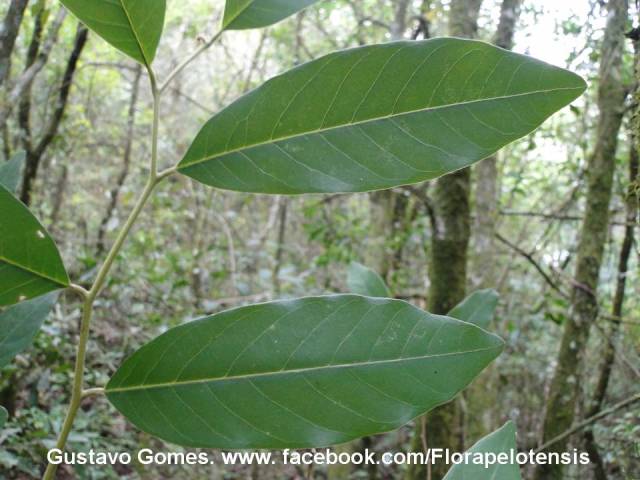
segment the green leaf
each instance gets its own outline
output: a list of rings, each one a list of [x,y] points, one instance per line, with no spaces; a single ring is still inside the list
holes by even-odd
[[[479,290],[471,294],[449,312],[448,316],[474,324],[484,329],[487,329],[494,317],[499,298],[499,294],[494,289],[487,289],[483,290]]]
[[[165,0],[61,0],[61,3],[89,28],[114,47],[142,64],[150,65],[153,61],[162,32],[164,23],[166,4]]]
[[[69,285],[69,280],[59,253],[52,239],[45,229],[22,202],[14,197],[4,186],[0,185],[0,255],[0,306],[10,305]]]
[[[14,193],[17,191],[22,175],[26,155],[24,151],[20,151],[15,154],[6,162],[0,164],[0,185],[2,185],[11,192]]]
[[[381,189],[428,180],[465,167],[488,156],[507,144],[533,131],[549,116],[579,96],[586,89],[583,79],[568,71],[482,42],[452,38],[440,38],[423,41],[399,42],[362,47],[333,53],[284,73],[239,99],[216,115],[202,128],[179,165],[180,172],[210,186],[237,191],[276,194],[292,194],[334,192],[356,192]]]
[[[347,284],[350,291],[357,294],[375,297],[391,297],[391,294],[384,280],[373,270],[357,262],[351,262],[347,274]]]
[[[336,295],[267,303],[234,309],[171,329],[141,348],[123,364],[107,385],[106,392],[111,403],[139,428],[163,439],[180,445],[217,448],[303,448],[341,443],[363,436],[394,429],[434,407],[451,399],[500,353],[504,344],[501,339],[470,324],[424,312],[403,301],[348,295]]]
[[[15,355],[22,351],[32,343],[33,339],[56,302],[58,297],[58,292],[53,292],[46,295],[11,306],[0,313],[0,367],[4,366],[12,360]]]
[[[482,480],[521,480],[520,470],[518,464],[510,464],[500,465],[498,462],[485,468],[484,464],[466,463],[461,463],[453,466],[445,476],[443,480],[463,480],[467,479]],[[507,422],[503,427],[477,442],[468,452],[477,453],[492,453],[496,454],[505,453],[510,454],[511,450],[517,452],[515,425],[511,422]]]
[[[0,406],[0,428],[3,428],[8,418],[8,413],[6,409],[4,407]]]
[[[317,2],[319,0],[227,0],[226,2],[223,20],[223,29],[228,30],[238,30],[264,27],[276,23],[293,14]]]

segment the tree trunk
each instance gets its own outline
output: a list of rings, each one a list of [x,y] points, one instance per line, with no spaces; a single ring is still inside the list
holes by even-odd
[[[68,58],[65,70],[53,113],[46,123],[42,137],[34,148],[29,148],[26,153],[26,160],[21,193],[21,199],[27,206],[30,203],[33,184],[36,178],[41,159],[46,150],[56,135],[65,111],[78,62],[87,40],[88,30],[80,24],[78,25],[73,48]]]
[[[577,253],[577,264],[571,299],[571,309],[565,325],[557,360],[557,365],[550,387],[544,418],[542,440],[544,442],[569,429],[573,423],[578,392],[580,367],[587,344],[590,327],[598,315],[597,294],[598,278],[608,229],[609,213],[618,136],[624,109],[625,90],[622,81],[622,57],[624,49],[624,34],[627,20],[628,0],[610,0],[608,4],[609,13],[603,41],[599,74],[598,106],[600,113],[597,129],[596,145],[587,165],[588,187],[584,217]],[[535,478],[539,480],[563,479],[562,465],[541,465],[536,468]],[[554,444],[549,450],[562,453],[567,447],[567,439]]]
[[[483,288],[495,288],[497,283],[496,254],[496,224],[498,216],[499,191],[497,153],[480,162],[474,167],[475,181],[475,221],[472,235],[473,255],[470,260],[471,270],[468,283],[472,291]],[[468,408],[466,429],[470,437],[475,438],[483,437],[498,426],[495,417],[498,392],[497,385],[499,372],[491,365],[477,381],[472,384],[464,394]],[[499,22],[492,42],[504,49],[512,49],[515,30],[521,8],[522,0],[502,0]]]
[[[470,232],[470,204],[469,200],[470,174],[469,167],[436,180],[433,198],[433,207],[435,218],[435,229],[432,233],[429,277],[428,308],[430,312],[437,314],[445,314],[465,297],[467,262],[467,254]],[[461,407],[458,401],[454,400],[448,404],[438,408],[428,414],[426,420],[426,443],[429,448],[448,448],[455,451],[461,451],[464,446],[464,437]],[[452,36],[465,37],[474,37],[477,32],[477,20],[482,0],[452,0],[450,7],[449,32]],[[406,476],[407,480],[415,480],[427,478],[442,478],[449,468],[444,462],[438,462],[428,472],[428,465],[413,465],[408,468]],[[419,451],[423,449],[420,420],[418,420],[412,443],[412,451]]]
[[[14,86],[8,94],[5,102],[0,111],[0,128],[4,128],[11,113],[24,93],[31,85],[48,60],[51,50],[57,41],[58,33],[66,15],[66,9],[61,8],[58,12],[49,29],[36,60],[29,68],[25,69],[17,79]]]
[[[12,0],[4,19],[0,31],[0,86],[3,84],[9,73],[11,62],[11,57],[26,7],[29,0]]]
[[[620,331],[629,261],[634,241],[634,231],[637,221],[640,198],[638,191],[640,187],[639,164],[638,148],[639,144],[640,110],[638,102],[640,94],[640,33],[636,30],[634,39],[636,84],[634,103],[635,122],[631,122],[631,136],[633,143],[630,149],[629,160],[629,182],[625,202],[625,230],[619,257],[616,285],[612,307],[612,320],[602,355],[602,361],[595,389],[590,403],[584,416],[588,418],[597,414],[601,411],[605,398],[615,360],[615,347]],[[603,459],[600,454],[596,440],[592,430],[588,428],[584,435],[585,446],[594,467],[594,473],[596,480],[607,480]]]
[[[398,193],[390,190],[372,192],[369,196],[370,202],[370,217],[369,242],[364,260],[365,264],[377,272],[383,279],[388,280],[395,254],[389,246],[389,240],[392,235],[396,210],[395,206]],[[409,0],[397,0],[395,7],[394,19],[389,28],[392,40],[400,40],[403,36],[407,27],[407,19]]]
[[[498,180],[497,153],[481,161],[475,168],[475,218],[473,234],[473,247],[474,253],[471,263],[470,283],[473,290],[481,288],[491,288],[495,286],[495,235],[498,205]],[[499,23],[494,38],[494,43],[501,48],[512,49],[516,23],[520,13],[522,0],[502,0]]]

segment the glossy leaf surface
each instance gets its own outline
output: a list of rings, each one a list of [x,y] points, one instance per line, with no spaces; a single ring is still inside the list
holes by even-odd
[[[8,413],[6,409],[4,407],[0,406],[0,428],[3,428],[8,418]]]
[[[355,192],[381,189],[428,180],[465,167],[488,156],[507,144],[533,131],[549,116],[579,96],[585,89],[585,81],[571,72],[482,42],[452,38],[440,38],[424,41],[399,42],[362,47],[333,53],[303,65],[272,79],[235,102],[212,118],[199,133],[179,165],[180,172],[210,186],[237,191],[277,194],[294,194],[328,192]]]
[[[299,448],[336,444],[366,435],[395,429],[428,410],[451,399],[500,353],[503,343],[501,339],[470,324],[442,316],[430,315],[400,300],[368,298],[356,295],[337,295],[276,302],[238,308],[173,328],[141,348],[124,363],[107,385],[106,392],[111,403],[138,427],[165,440],[182,445],[217,448]]]
[[[472,293],[456,306],[447,315],[474,324],[484,329],[487,329],[494,317],[499,298],[498,293],[492,289],[484,289]]]
[[[69,280],[59,253],[52,239],[45,229],[26,207],[4,187],[0,184],[0,255],[0,306],[8,305],[68,286]]]
[[[386,284],[379,274],[373,270],[357,262],[351,262],[348,269],[347,276],[347,284],[350,292],[362,295],[374,297],[392,297]]]
[[[20,352],[29,346],[32,342],[34,337],[47,317],[57,300],[58,295],[57,291],[46,295],[11,306],[0,312],[0,368],[8,363]]]
[[[485,468],[484,464],[477,464],[469,462],[455,465],[448,471],[443,480],[521,480],[520,470],[518,464],[508,464],[502,465],[496,463]],[[512,422],[508,422],[503,427],[480,440],[474,446],[469,449],[468,453],[486,453],[490,452],[496,454],[505,453],[509,454],[511,450],[517,451],[515,426]]]
[[[110,44],[116,48],[142,64],[150,65],[154,59],[156,51],[163,29],[166,5],[165,0],[61,0],[61,3],[89,28]]]
[[[18,187],[21,179],[26,155],[23,151],[15,154],[6,162],[0,164],[0,185],[2,185],[8,190],[13,193],[17,192]]]
[[[319,0],[227,0],[223,20],[223,28],[229,30],[236,30],[257,28],[264,27],[276,23],[317,2]]]

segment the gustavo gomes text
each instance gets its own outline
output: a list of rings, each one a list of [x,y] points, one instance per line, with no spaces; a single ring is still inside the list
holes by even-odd
[[[584,465],[590,463],[588,454],[575,449],[571,452],[520,452],[513,450],[498,452],[456,452],[435,447],[424,452],[375,452],[367,449],[363,452],[335,452],[330,449],[318,449],[299,451],[286,449],[278,452],[264,451],[221,451],[216,454],[204,452],[158,452],[145,448],[136,452],[135,456],[128,452],[111,452],[90,450],[86,452],[64,452],[59,449],[53,449],[48,452],[47,459],[51,464],[82,465],[106,465],[138,463],[144,465],[205,465],[217,463],[228,465],[272,465],[278,463],[286,465],[330,465],[341,464],[362,465],[381,464],[386,465],[433,464],[437,463],[482,465],[486,468],[496,465],[517,464],[559,464],[563,465],[576,464]]]

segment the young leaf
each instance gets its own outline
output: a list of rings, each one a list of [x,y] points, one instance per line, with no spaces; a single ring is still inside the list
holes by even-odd
[[[28,208],[12,195],[4,186],[0,185],[0,255],[0,306],[10,305],[69,285],[69,280],[59,253],[52,239],[45,229],[31,213]]]
[[[302,448],[342,443],[362,436],[394,429],[434,407],[451,399],[500,353],[504,344],[501,339],[470,324],[424,312],[403,301],[348,295],[337,295],[275,302],[234,309],[171,329],[140,349],[123,364],[107,385],[106,392],[111,403],[139,428],[168,441],[182,445],[215,448]]]
[[[4,407],[0,406],[0,428],[3,428],[8,418],[8,413],[6,409]]]
[[[237,191],[276,194],[368,191],[428,180],[465,167],[488,156],[507,144],[533,131],[549,116],[579,96],[586,89],[583,79],[568,71],[482,42],[452,38],[440,38],[423,41],[399,42],[357,48],[333,53],[277,76],[216,114],[201,130],[177,168],[180,172],[210,186]]]
[[[357,294],[375,297],[391,297],[390,291],[382,278],[373,270],[357,262],[351,262],[347,274],[347,284],[350,291]]]
[[[6,162],[0,164],[0,185],[2,185],[8,190],[14,194],[17,190],[21,179],[26,155],[24,151],[20,151],[15,154]]]
[[[53,292],[34,299],[9,307],[0,313],[0,367],[10,362],[16,354],[23,350],[32,343],[34,337],[56,302],[58,297],[58,292]]]
[[[264,27],[276,23],[318,1],[319,0],[227,0],[226,2],[223,20],[223,29],[228,30],[238,30]]]
[[[116,48],[142,64],[150,65],[154,59],[156,51],[163,29],[166,5],[165,0],[61,0],[62,4],[82,22],[106,41]]]
[[[499,298],[498,293],[492,289],[487,289],[474,292],[453,308],[447,315],[457,319],[472,323],[486,330],[493,319]]]
[[[487,468],[482,464],[469,463],[455,464],[447,473],[443,480],[463,480],[467,479],[482,480],[521,480],[520,470],[518,464],[503,464],[496,463]],[[477,453],[494,453],[496,454],[505,453],[509,454],[511,450],[517,451],[515,425],[511,422],[507,422],[504,426],[477,442],[468,452]]]

